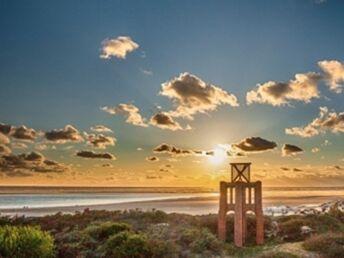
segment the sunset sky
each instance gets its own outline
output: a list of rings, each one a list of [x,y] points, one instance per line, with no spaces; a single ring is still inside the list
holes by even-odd
[[[0,1],[0,185],[166,186],[217,186],[219,180],[229,177],[229,162],[252,162],[252,176],[269,186],[290,185],[344,185],[344,15],[344,1],[337,0],[236,1],[24,1]]]

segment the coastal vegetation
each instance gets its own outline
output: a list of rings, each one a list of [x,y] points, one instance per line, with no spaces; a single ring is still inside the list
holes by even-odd
[[[142,211],[138,209],[121,211],[87,210],[73,214],[64,214],[60,213],[42,217],[11,217],[1,216],[0,221],[0,257],[57,257],[70,258],[75,257],[94,258],[98,257],[131,258],[154,258],[165,257],[169,258],[206,257],[231,257],[288,258],[301,257],[305,253],[311,253],[318,257],[339,258],[344,256],[344,213],[337,207],[324,214],[300,215],[265,217],[266,241],[263,246],[256,246],[254,242],[255,238],[255,222],[254,215],[248,215],[248,234],[246,247],[238,249],[233,244],[233,216],[229,215],[227,219],[228,226],[227,239],[225,243],[218,240],[217,236],[217,214],[195,216],[175,213],[169,214],[158,210]],[[299,248],[295,251],[283,247],[287,245]]]

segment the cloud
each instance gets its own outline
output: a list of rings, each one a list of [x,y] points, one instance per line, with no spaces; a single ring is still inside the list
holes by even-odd
[[[277,144],[275,142],[266,140],[262,138],[258,137],[249,137],[251,138],[246,138],[242,140],[237,144],[233,144],[232,147],[235,149],[239,149],[240,151],[247,152],[262,152],[272,150],[276,148],[277,146]]]
[[[105,168],[111,168],[114,166],[112,164],[107,163],[100,165]]]
[[[249,91],[246,95],[246,100],[248,105],[255,103],[263,103],[270,104],[274,106],[278,106],[288,104],[291,100],[302,101],[307,103],[311,101],[311,99],[320,97],[318,89],[318,82],[323,78],[320,74],[312,72],[307,73],[299,74],[295,74],[295,79],[287,82],[283,82],[269,81],[265,83],[261,84],[257,84],[256,89]]]
[[[303,149],[302,149],[299,147],[294,145],[288,144],[284,144],[282,147],[281,152],[282,150],[282,156],[284,157],[288,156],[292,156],[303,153]]]
[[[313,153],[316,153],[320,151],[321,150],[317,147],[315,147],[311,149],[312,154]]]
[[[197,113],[204,113],[215,110],[219,105],[228,104],[234,107],[239,106],[237,99],[234,95],[212,84],[208,84],[197,77],[189,73],[181,73],[179,76],[162,84],[162,88],[160,94],[169,98],[172,99],[176,106],[175,110],[169,112],[171,116],[180,117],[184,117],[189,119],[193,119],[193,115]]]
[[[333,112],[329,112],[328,107],[320,107],[319,116],[310,123],[304,127],[300,127],[286,128],[285,133],[290,135],[294,135],[302,137],[312,137],[320,134],[328,130],[334,133],[344,133],[344,112],[339,113]]]
[[[21,150],[28,148],[28,145],[24,143],[20,142],[12,142],[10,146],[11,146],[12,149],[23,149]]]
[[[94,134],[89,134],[85,133],[87,140],[88,143],[96,148],[104,149],[108,146],[114,146],[116,142],[116,138],[108,136],[105,136],[101,134],[98,135]]]
[[[116,159],[112,154],[107,152],[105,153],[98,153],[91,151],[78,151],[76,154],[76,156],[84,158],[95,159],[107,159],[114,160]]]
[[[155,156],[149,156],[151,157],[147,157],[146,160],[147,161],[151,162],[155,162],[159,161],[159,158]]]
[[[67,125],[62,129],[56,129],[45,133],[45,136],[47,140],[52,141],[58,143],[65,143],[69,141],[79,142],[84,140],[83,139],[78,130],[72,126],[71,125]]]
[[[11,153],[11,149],[5,145],[4,144],[0,144],[0,154],[10,154]]]
[[[27,128],[27,127],[23,125],[23,126],[18,127],[13,129],[13,132],[11,132],[11,136],[14,138],[22,140],[30,141],[34,141],[36,139],[37,135],[36,131],[35,130],[31,128]]]
[[[331,90],[337,93],[341,93],[342,91],[342,85],[339,84],[343,82],[344,82],[344,64],[336,60],[326,60],[318,62],[319,67],[320,67],[325,75],[325,81]]]
[[[163,143],[154,148],[153,151],[155,153],[162,153],[171,155],[176,156],[210,156],[214,154],[213,151],[191,150],[193,149],[181,149],[169,144]]]
[[[150,76],[154,75],[153,74],[153,72],[152,71],[140,68],[140,71],[144,74]]]
[[[100,58],[106,59],[110,59],[112,56],[121,59],[125,59],[127,54],[133,51],[139,47],[140,46],[129,37],[127,36],[119,36],[119,37],[112,39],[105,39],[102,43],[101,53]]]
[[[8,135],[11,131],[12,130],[12,126],[10,125],[5,124],[1,123],[0,124],[0,133],[5,134],[3,135]]]
[[[139,110],[135,105],[131,104],[119,104],[119,105],[115,107],[111,107],[105,106],[100,109],[112,115],[118,114],[122,114],[126,116],[127,116],[127,118],[126,122],[137,126],[146,127],[148,126],[145,122],[144,118],[140,115]]]
[[[0,132],[0,144],[9,144],[10,142],[10,140],[7,136]]]
[[[103,125],[97,125],[95,126],[90,128],[91,130],[92,131],[100,133],[112,133],[113,131],[109,128]]]
[[[55,172],[60,173],[69,170],[68,166],[58,162],[47,159],[41,153],[37,152],[32,152],[30,153],[26,153],[15,155],[3,155],[0,159],[0,171],[4,172],[4,173],[9,175],[13,172],[23,171],[24,172],[38,172],[42,173],[51,172]]]
[[[176,130],[183,130],[183,129],[178,122],[177,122],[167,113],[163,112],[159,112],[151,117],[150,122],[150,124],[157,127],[162,129],[166,129],[175,131]]]

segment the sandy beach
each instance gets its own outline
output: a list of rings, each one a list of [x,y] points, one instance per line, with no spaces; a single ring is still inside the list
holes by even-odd
[[[125,210],[134,209],[149,210],[156,209],[164,211],[168,213],[185,213],[193,215],[207,214],[212,213],[217,213],[218,207],[218,197],[211,196],[213,197],[205,197],[183,198],[162,200],[131,202],[108,204],[88,205],[82,205],[59,207],[22,208],[10,209],[0,209],[0,213],[3,215],[15,216],[13,215],[23,216],[41,216],[54,214],[58,212],[69,213],[73,213],[77,211],[83,211],[84,209],[105,210],[113,211],[116,210]],[[286,197],[278,196],[271,196],[264,199],[264,208],[267,208],[285,205],[293,207],[304,205],[315,205],[334,200],[344,199],[344,196],[316,196],[301,196],[303,197],[293,196]]]

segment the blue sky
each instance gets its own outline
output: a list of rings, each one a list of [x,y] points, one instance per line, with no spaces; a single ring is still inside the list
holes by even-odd
[[[343,157],[343,134],[328,132],[308,139],[285,134],[285,128],[306,125],[318,116],[320,105],[341,113],[344,107],[343,94],[333,93],[323,82],[319,83],[320,97],[308,103],[292,100],[291,105],[275,106],[257,103],[247,106],[245,98],[247,92],[268,81],[287,81],[293,79],[296,73],[320,72],[317,62],[324,60],[344,61],[344,47],[343,18],[344,2],[331,0],[322,2],[310,0],[295,1],[55,1],[34,1],[28,2],[0,1],[0,122],[16,126],[25,125],[36,130],[49,131],[70,124],[82,131],[89,131],[89,127],[99,124],[105,125],[113,130],[118,143],[108,149],[117,156],[117,163],[124,167],[130,167],[126,162],[134,156],[143,160],[155,146],[163,142],[172,143],[179,147],[209,149],[221,143],[233,144],[247,137],[257,136],[277,142],[279,147],[284,143],[297,144],[306,151],[303,158],[304,164],[312,162],[322,165],[336,165]],[[196,114],[193,121],[179,120],[182,125],[191,124],[193,131],[173,131],[150,127],[142,128],[126,123],[122,116],[112,116],[100,110],[101,106],[115,106],[121,103],[131,103],[138,107],[142,116],[148,119],[157,112],[160,105],[165,112],[174,108],[171,100],[159,94],[162,83],[172,80],[183,72],[188,72],[235,95],[241,106],[236,108],[223,104],[207,114]],[[120,36],[127,36],[140,45],[138,49],[128,54],[125,59],[114,58],[104,59],[100,58],[103,39],[114,39]],[[310,149],[321,145],[326,139],[333,143],[327,154],[311,155]],[[76,163],[68,155],[47,151],[47,155],[64,162]],[[278,156],[273,161],[294,164],[294,159],[287,160]],[[134,152],[140,145],[146,150],[142,153]],[[151,71],[151,75],[144,74],[142,70]]]

